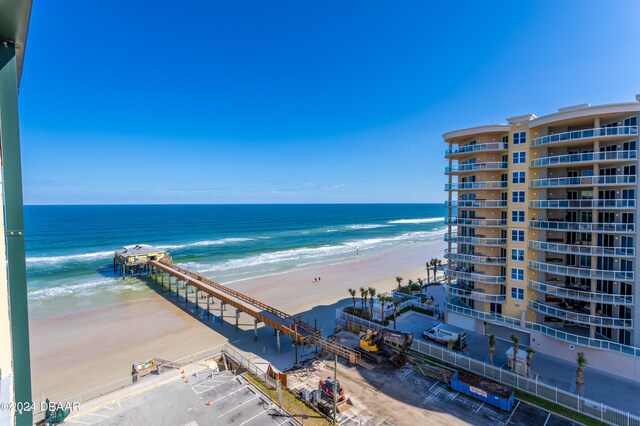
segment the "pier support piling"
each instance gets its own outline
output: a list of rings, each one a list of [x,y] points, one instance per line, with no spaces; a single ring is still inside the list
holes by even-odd
[[[210,303],[210,296],[211,295],[207,294],[207,317],[209,318],[211,316]]]
[[[259,322],[258,318],[254,319],[254,341],[257,341],[258,337],[257,330],[257,326]]]
[[[198,313],[199,304],[198,295],[198,289],[196,286],[195,291],[195,308],[196,316]]]
[[[224,319],[223,321],[224,314],[225,304],[222,300],[221,302],[220,309],[220,322],[222,326],[224,323]]]
[[[238,331],[239,327],[240,310],[236,308],[235,319],[235,330]]]
[[[277,349],[278,353],[282,352],[281,351],[280,336],[280,331],[278,330],[276,330]]]

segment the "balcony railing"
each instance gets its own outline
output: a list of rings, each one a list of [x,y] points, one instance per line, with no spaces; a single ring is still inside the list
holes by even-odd
[[[506,265],[506,258],[504,257],[485,256],[479,253],[473,254],[459,253],[454,250],[445,250],[444,258],[456,262],[466,262],[474,264],[498,265]]]
[[[619,209],[628,209],[635,208],[636,204],[636,199],[600,199],[578,200],[565,200],[533,200],[529,202],[529,208],[548,209],[591,209],[596,208]]]
[[[460,244],[469,244],[485,246],[501,246],[506,245],[507,241],[506,238],[487,238],[481,237],[463,236],[459,236],[455,233],[450,234],[445,234],[443,239],[447,242],[455,243]]]
[[[452,268],[445,267],[444,274],[448,277],[481,283],[488,284],[506,284],[506,278],[504,275],[500,276],[492,275],[488,275],[483,273],[475,272],[467,272]]]
[[[633,257],[635,254],[635,248],[631,247],[606,247],[585,245],[573,244],[565,244],[541,241],[529,240],[528,247],[535,250],[557,253],[593,256],[618,257]]]
[[[489,303],[506,303],[506,296],[504,295],[488,294],[477,290],[479,289],[471,289],[463,287],[456,285],[451,285],[444,284],[443,286],[448,293],[456,297],[461,297],[478,301]]]
[[[606,223],[584,222],[570,222],[550,221],[532,220],[528,223],[530,228],[554,231],[579,232],[591,232],[600,233],[604,232],[609,233],[635,233],[635,224],[631,223]]]
[[[475,144],[470,144],[457,147],[459,148],[447,149],[445,152],[445,157],[454,155],[485,151],[503,151],[508,150],[508,143],[502,142],[491,142],[493,143]]]
[[[595,176],[573,177],[552,178],[531,180],[530,188],[537,188],[564,187],[585,186],[597,186],[620,185],[633,185],[637,183],[637,175],[614,175],[612,176]]]
[[[507,220],[501,219],[484,219],[468,218],[450,217],[446,217],[445,220],[445,224],[465,226],[480,227],[503,227],[507,226]]]
[[[531,147],[563,142],[573,141],[577,141],[585,139],[615,137],[631,135],[638,135],[638,126],[615,126],[617,127],[596,128],[566,132],[539,137],[531,140]]]
[[[500,323],[504,323],[517,326],[520,326],[521,321],[518,319],[501,315],[502,314],[490,313],[480,311],[463,306],[456,305],[449,302],[445,300],[444,305],[447,310],[458,313],[475,318],[488,321],[495,321]]]
[[[536,331],[565,342],[592,348],[607,350],[614,352],[627,354],[640,358],[640,348],[621,344],[606,340],[592,338],[575,334],[569,333],[563,330],[536,323],[524,321],[524,329]],[[520,319],[492,313],[487,313],[456,305],[445,301],[444,306],[446,310],[460,314],[490,322],[501,324],[507,324],[522,328]]]
[[[504,189],[508,187],[508,181],[478,181],[476,182],[467,182],[449,183],[445,184],[445,190],[448,191],[471,190],[482,189]]]
[[[530,161],[530,168],[545,167],[556,165],[571,164],[597,162],[607,162],[637,159],[637,150],[630,150],[628,151],[616,151],[569,154],[537,158]]]
[[[445,207],[460,208],[507,208],[507,200],[453,200],[451,201],[445,201]]]
[[[626,305],[633,305],[633,296],[627,295],[623,295],[611,294],[581,290],[577,290],[561,286],[538,282],[533,280],[529,280],[528,287],[538,292],[569,299],[590,302],[605,304]]]
[[[528,264],[529,268],[535,270],[560,275],[581,278],[621,281],[633,281],[634,277],[634,272],[630,271],[608,270],[591,269],[560,265],[530,260]]]
[[[633,320],[629,319],[622,319],[610,317],[578,313],[570,310],[566,310],[542,303],[529,300],[529,308],[546,315],[572,322],[577,323],[602,327],[624,329],[633,328]]]
[[[508,162],[484,162],[482,163],[475,163],[461,164],[453,166],[449,166],[444,169],[446,174],[452,173],[467,172],[473,171],[494,170],[504,170],[508,169]]]

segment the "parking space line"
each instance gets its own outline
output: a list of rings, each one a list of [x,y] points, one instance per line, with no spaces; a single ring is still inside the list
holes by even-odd
[[[506,423],[505,422],[505,426],[507,425],[515,412],[518,408],[519,406],[521,401],[518,401],[517,405],[516,406],[509,417]]]
[[[105,408],[106,408],[110,410],[114,410],[114,408],[107,406],[102,407]]]
[[[211,402],[213,403],[217,402],[230,396],[236,393],[237,392],[241,391],[245,389],[246,388],[242,387],[238,389],[237,389],[234,391],[217,399]]]
[[[263,410],[263,411],[254,416],[247,420],[241,423],[240,426],[241,426],[247,423],[263,414],[267,412],[267,410]]]
[[[68,422],[80,424],[90,425],[91,423],[84,422],[77,420],[65,420]]]
[[[547,417],[543,426],[546,426],[548,422],[551,415],[551,413],[549,412]]]
[[[484,402],[482,402],[482,403],[478,408],[476,411],[476,413],[479,412],[480,409],[484,406]]]
[[[240,404],[224,413],[218,416],[218,418],[220,418],[240,407],[258,398],[258,396],[254,396],[254,397]]]
[[[458,392],[449,400],[452,401],[459,395],[459,392]]]
[[[223,382],[216,382],[219,383],[213,386],[210,386],[202,384],[194,385],[192,388],[197,395],[208,391],[227,383],[233,381],[233,377]],[[205,390],[201,391],[197,391],[196,388],[202,387],[206,388]]]
[[[429,389],[430,392],[433,388],[434,387],[440,383],[436,381]]]

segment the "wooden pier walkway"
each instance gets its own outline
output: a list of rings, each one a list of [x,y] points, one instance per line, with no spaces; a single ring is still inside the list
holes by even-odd
[[[321,349],[338,355],[345,358],[354,364],[361,363],[361,358],[358,352],[348,347],[322,337],[321,332],[311,325],[302,320],[300,316],[293,316],[279,310],[239,292],[164,260],[149,260],[148,264],[154,267],[156,271],[169,274],[186,285],[191,286],[204,293],[229,305],[263,323],[288,336],[296,343],[302,345],[314,345]]]

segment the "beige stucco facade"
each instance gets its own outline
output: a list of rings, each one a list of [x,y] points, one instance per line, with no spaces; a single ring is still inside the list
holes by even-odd
[[[512,333],[518,334],[525,345],[536,346],[537,350],[565,357],[577,350],[586,351],[601,360],[620,355],[621,364],[632,363],[636,378],[640,380],[640,311],[636,304],[640,294],[635,278],[637,273],[638,123],[640,119],[640,101],[598,106],[582,105],[561,109],[556,113],[538,118],[532,114],[509,118],[505,124],[474,127],[445,133],[442,137],[449,146],[444,156],[450,161],[447,168],[448,248],[445,254],[448,298],[446,305],[448,322],[471,330],[506,338]]]

